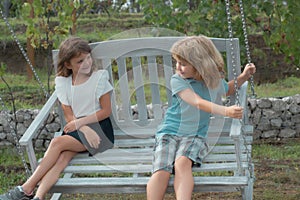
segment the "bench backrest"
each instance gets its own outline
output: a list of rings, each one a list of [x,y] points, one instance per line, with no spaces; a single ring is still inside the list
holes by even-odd
[[[112,96],[112,119],[115,129],[124,129],[132,127],[139,128],[145,132],[148,128],[152,130],[160,123],[167,105],[171,103],[170,79],[174,72],[174,63],[170,51],[171,46],[178,40],[184,37],[150,37],[148,38],[138,38],[115,40],[99,42],[90,44],[93,49],[92,53],[96,67],[108,70],[111,82],[114,87],[114,92]],[[232,61],[231,51],[235,58],[235,66],[238,66],[236,70],[237,74],[240,74],[240,52],[238,38],[233,40],[222,38],[210,38],[221,53],[224,53],[225,63],[227,67],[227,74],[228,80],[233,80]],[[55,63],[58,50],[53,50],[53,59]],[[230,97],[233,103],[234,96]],[[151,107],[151,113],[147,107]]]

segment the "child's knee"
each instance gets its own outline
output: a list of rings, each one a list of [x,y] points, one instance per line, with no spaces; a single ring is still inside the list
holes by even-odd
[[[52,149],[59,148],[62,146],[63,146],[63,142],[60,137],[56,137],[52,139],[49,145],[48,149]]]
[[[185,171],[192,168],[192,161],[188,158],[184,156],[182,156],[177,159],[176,160],[174,166],[175,170],[175,174],[177,170],[181,170],[179,171],[183,170]]]

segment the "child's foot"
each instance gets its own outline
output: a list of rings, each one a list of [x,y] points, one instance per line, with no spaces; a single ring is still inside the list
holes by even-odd
[[[21,186],[16,186],[15,188],[11,190],[4,194],[0,195],[0,200],[29,200],[33,198],[33,195],[32,194],[30,195],[25,194]]]

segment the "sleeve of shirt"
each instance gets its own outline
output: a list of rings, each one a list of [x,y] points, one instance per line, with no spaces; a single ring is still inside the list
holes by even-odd
[[[109,81],[109,76],[107,71],[105,70],[99,70],[100,75],[99,76],[98,82],[96,90],[96,95],[98,99],[103,95],[113,90],[113,88]]]
[[[63,77],[56,77],[55,80],[55,90],[57,94],[58,99],[62,104],[66,105],[70,105],[68,100],[67,93],[68,92],[67,89],[67,78]]]
[[[210,91],[211,99],[212,102],[216,103],[221,105],[222,103],[222,97],[228,92],[229,88],[228,83],[225,81],[227,80],[221,79],[220,83],[217,89]]]
[[[225,79],[222,79],[222,82],[225,93],[223,94],[226,94],[228,92],[229,88],[228,84]]]
[[[171,85],[172,95],[174,95],[181,91],[185,89],[190,88],[189,84],[182,78],[178,75],[176,74],[171,77],[171,81],[170,83]]]

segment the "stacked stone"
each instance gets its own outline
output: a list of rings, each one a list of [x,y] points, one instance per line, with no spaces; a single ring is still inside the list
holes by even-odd
[[[254,139],[272,139],[289,138],[300,137],[300,93],[294,96],[281,98],[272,98],[250,99],[248,101],[248,112],[250,124],[254,125]],[[38,109],[23,109],[16,111],[16,118],[12,112],[0,111],[0,146],[15,145],[14,137],[16,132],[18,138],[21,137],[37,115],[39,111]],[[46,150],[54,133],[60,130],[60,119],[55,109],[48,117],[44,125],[38,132],[37,136],[34,140],[34,145],[36,149]],[[138,119],[138,110],[136,105],[131,107],[134,119]],[[147,106],[149,118],[153,118],[153,113],[152,111],[153,107],[151,104]],[[122,110],[118,111],[119,118],[122,118]],[[163,106],[164,111],[163,114],[167,106]]]
[[[248,100],[249,106],[249,118],[254,127],[254,139],[267,138],[287,138],[300,137],[300,95],[299,94],[290,97],[278,98],[273,98],[251,99]]]
[[[38,109],[31,110],[29,109],[23,109],[17,111],[14,116],[12,112],[2,111],[0,113],[0,146],[16,145],[15,137],[19,138],[23,135],[34,119],[37,115],[39,111]],[[54,133],[60,130],[60,121],[57,113],[50,113],[47,120],[41,130],[39,130],[36,138],[34,138],[34,145],[36,149],[44,149],[48,147],[51,138],[53,138]]]

